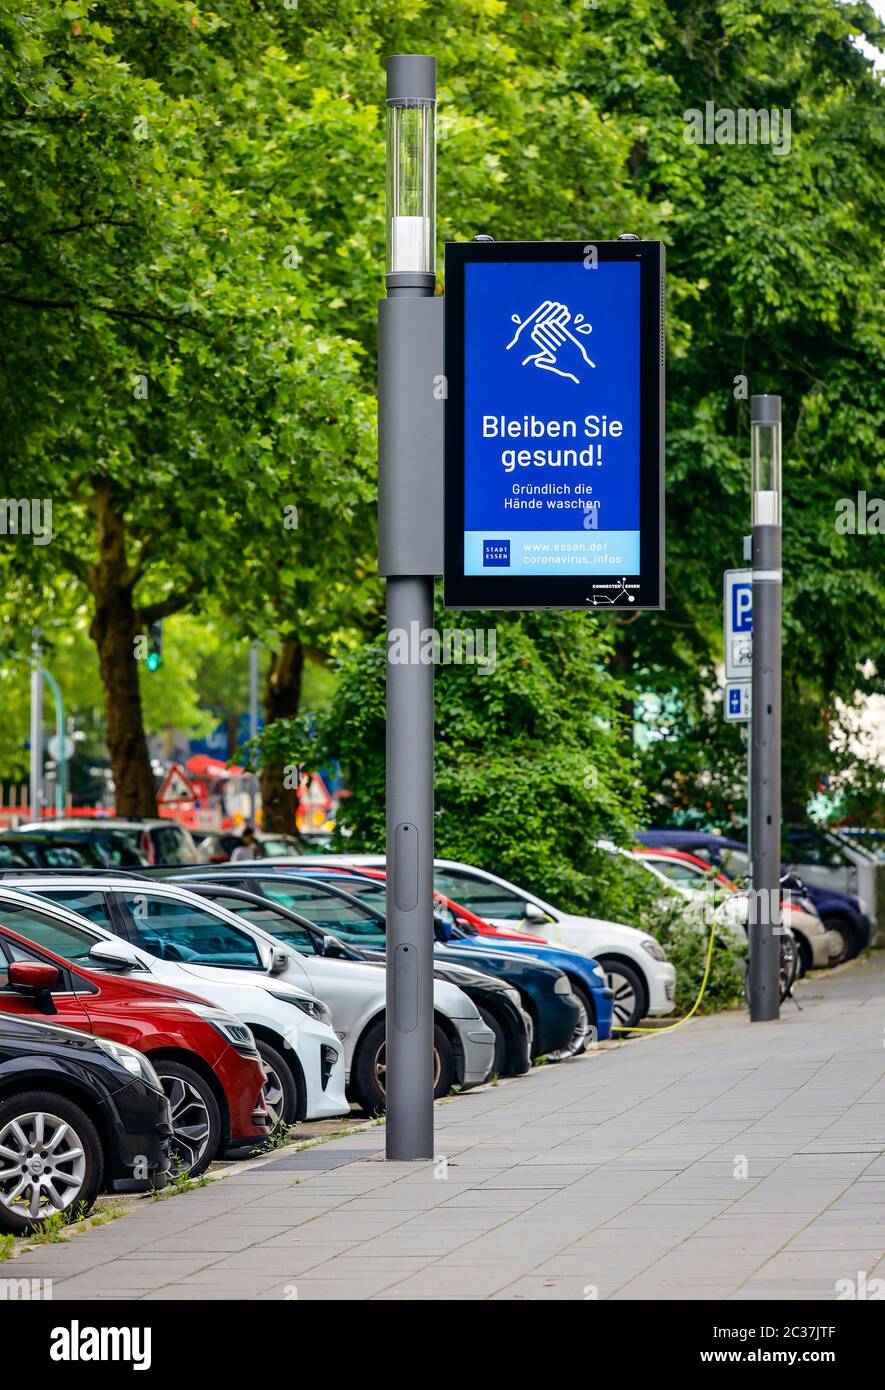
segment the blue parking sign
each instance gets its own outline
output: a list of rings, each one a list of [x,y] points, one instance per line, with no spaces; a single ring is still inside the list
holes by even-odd
[[[734,584],[731,591],[732,597],[732,631],[736,633],[752,633],[752,583],[741,582]]]

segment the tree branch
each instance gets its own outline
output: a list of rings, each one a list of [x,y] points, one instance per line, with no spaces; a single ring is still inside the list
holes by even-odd
[[[109,306],[87,302],[81,305],[75,300],[55,300],[21,295],[0,291],[0,300],[21,306],[41,310],[78,310],[82,308],[96,310],[109,316],[149,323],[153,322],[167,326],[188,329],[212,340],[213,334],[196,323],[192,316],[174,316],[152,311]]]

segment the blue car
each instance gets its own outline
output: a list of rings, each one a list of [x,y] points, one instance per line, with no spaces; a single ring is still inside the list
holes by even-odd
[[[674,829],[644,831],[636,839],[649,848],[681,850],[697,855],[731,876],[743,876],[747,867],[747,846],[741,842],[712,833]],[[840,932],[846,942],[846,958],[852,958],[869,945],[872,934],[872,921],[862,910],[858,900],[840,891],[811,884],[802,879],[803,892],[813,903],[826,928]]]

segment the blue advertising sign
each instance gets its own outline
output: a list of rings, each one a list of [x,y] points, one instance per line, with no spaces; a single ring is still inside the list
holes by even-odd
[[[585,244],[453,243],[446,248],[446,604],[451,607],[660,607],[662,600],[662,339],[661,306],[663,262],[660,243],[626,242]]]

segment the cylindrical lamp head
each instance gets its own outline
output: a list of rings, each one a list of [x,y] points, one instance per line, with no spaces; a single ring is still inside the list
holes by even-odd
[[[782,525],[781,399],[778,395],[755,395],[751,400],[752,525]]]
[[[436,60],[429,55],[394,55],[387,60],[387,273],[435,273],[435,144]]]

